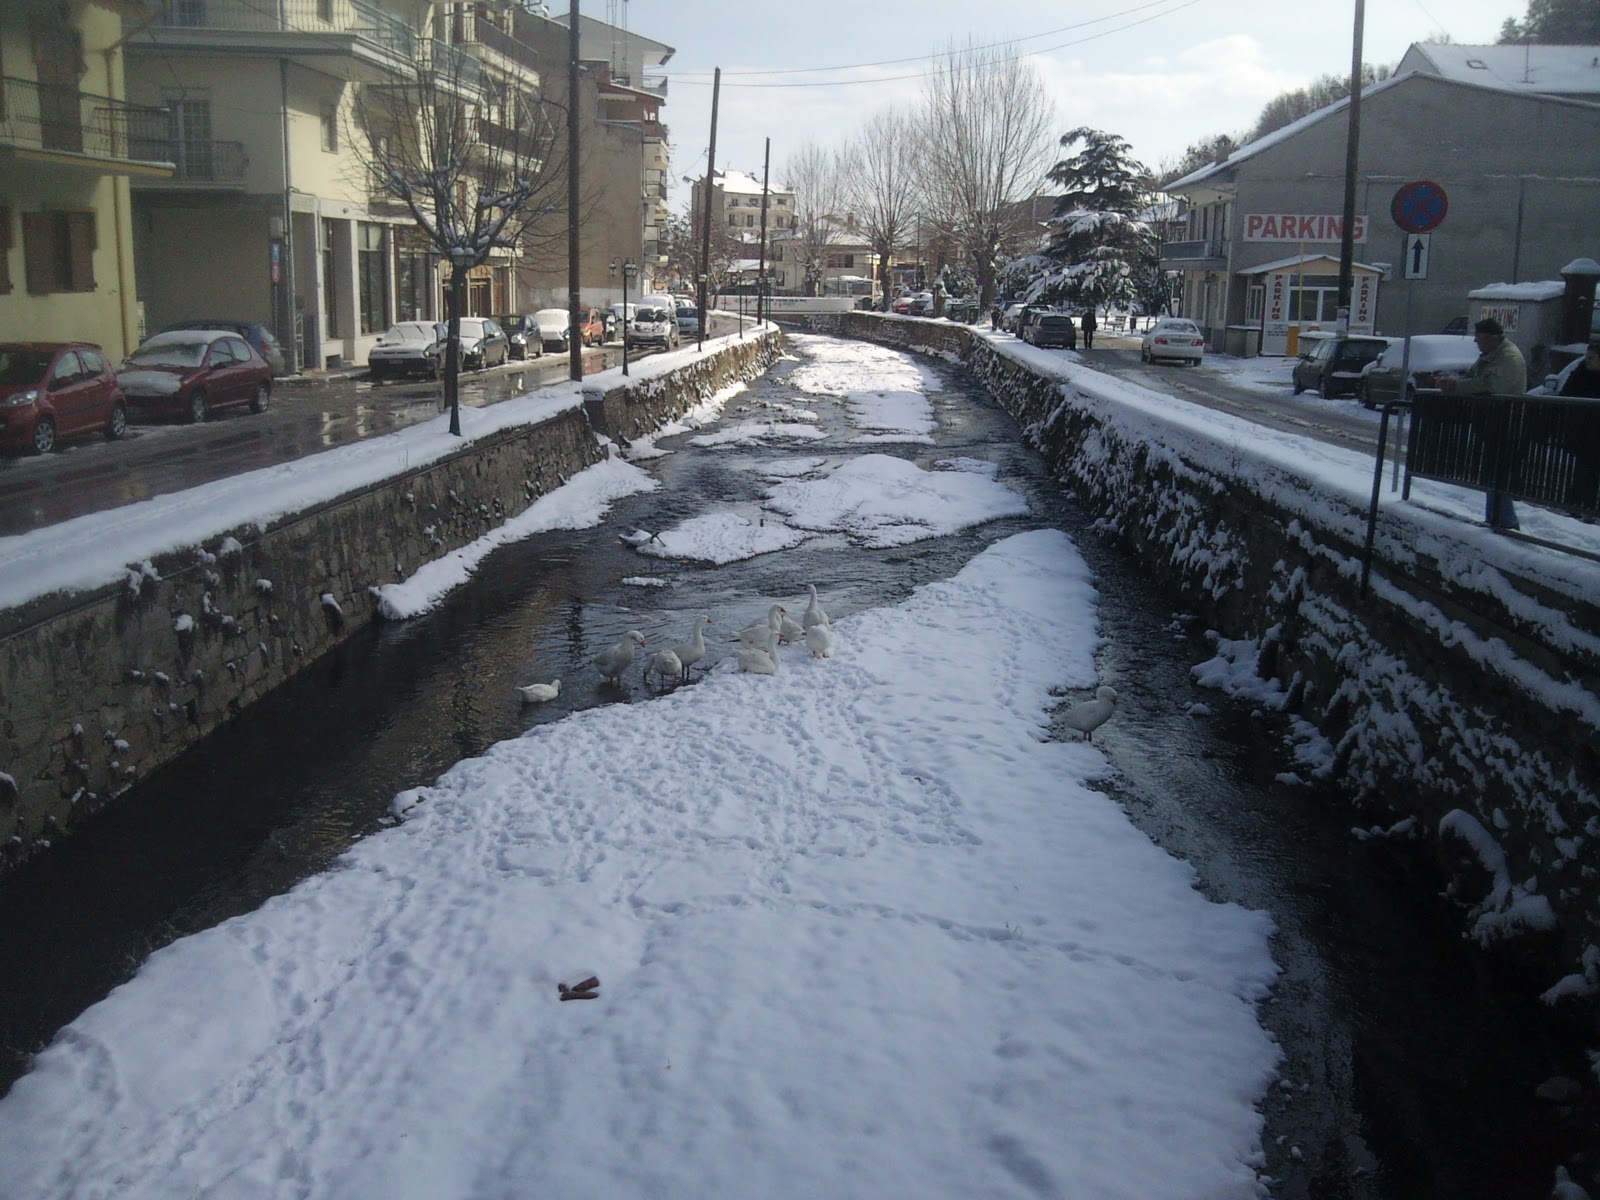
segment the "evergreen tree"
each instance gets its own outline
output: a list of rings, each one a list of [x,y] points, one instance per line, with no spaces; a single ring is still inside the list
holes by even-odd
[[[1543,44],[1600,45],[1600,4],[1595,0],[1528,0],[1526,17],[1521,23],[1509,17],[1503,24],[1499,41],[1504,44],[1526,41]]]
[[[1059,161],[1048,174],[1051,181],[1063,188],[1051,221],[1052,241],[1044,253],[1017,265],[1032,277],[1027,289],[1030,299],[1098,306],[1130,303],[1151,290],[1149,276],[1160,276],[1158,233],[1142,216],[1154,201],[1152,180],[1146,166],[1131,157],[1129,144],[1118,136],[1082,126],[1062,136],[1060,145],[1078,152]]]

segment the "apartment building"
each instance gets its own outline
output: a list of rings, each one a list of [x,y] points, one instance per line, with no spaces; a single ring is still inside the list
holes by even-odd
[[[442,318],[445,265],[374,169],[374,140],[389,136],[357,121],[363,89],[396,89],[425,72],[458,88],[536,97],[541,82],[536,52],[511,32],[519,11],[503,4],[420,3],[398,0],[169,0],[147,19],[127,19],[128,96],[162,113],[161,125],[148,131],[144,151],[176,164],[170,179],[142,178],[132,190],[134,244],[146,319],[151,329],[185,318],[219,316],[259,321],[275,329],[303,368],[358,364],[393,320]],[[489,262],[471,269],[463,310],[471,316],[511,310],[516,298],[511,252],[499,250]],[[502,117],[488,104],[474,115],[476,139],[490,143]]]
[[[623,276],[610,265],[631,261],[638,270],[628,288],[633,299],[656,289],[664,257],[660,244],[668,218],[667,189],[670,170],[668,131],[660,116],[667,99],[668,81],[659,71],[675,53],[675,48],[617,25],[580,15],[578,32],[580,140],[579,288],[581,301],[603,306],[622,299]],[[529,245],[518,265],[519,292],[528,307],[567,307],[569,290],[564,212],[550,227],[560,233],[559,239],[544,237]],[[520,10],[514,15],[517,34],[537,49],[543,61],[562,65],[545,73],[544,90],[555,104],[566,105],[569,85],[570,37],[569,15]]]
[[[79,1],[68,5],[0,3],[0,337],[19,340],[81,340],[98,343],[114,361],[136,345],[139,334],[130,203],[130,180],[157,181],[173,173],[173,165],[145,152],[136,140],[143,114],[124,99],[121,3]]]

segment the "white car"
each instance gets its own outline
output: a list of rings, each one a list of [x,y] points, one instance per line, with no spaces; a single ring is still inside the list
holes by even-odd
[[[686,337],[697,337],[699,332],[699,310],[694,304],[685,304],[680,302],[676,309],[675,319],[680,335]]]
[[[567,352],[570,342],[571,316],[567,309],[550,308],[539,310],[533,314],[533,320],[539,330],[545,349],[561,352]]]
[[[1363,369],[1359,386],[1359,395],[1364,406],[1370,409],[1395,401],[1410,401],[1418,387],[1432,386],[1438,375],[1463,375],[1475,362],[1479,354],[1474,338],[1469,335],[1429,334],[1410,337],[1409,360],[1406,351],[1407,339],[1399,338],[1392,341],[1379,357]],[[1402,371],[1402,363],[1408,368],[1408,374]]]
[[[658,345],[663,349],[670,349],[679,345],[679,331],[674,314],[667,309],[642,302],[635,316],[630,335],[633,345]]]
[[[1160,319],[1142,336],[1140,356],[1143,362],[1154,363],[1162,359],[1191,362],[1197,365],[1202,361],[1205,341],[1202,332],[1194,322],[1186,319],[1169,317]]]
[[[408,321],[395,323],[369,352],[369,375],[374,383],[386,378],[417,374],[432,378],[439,378],[448,326],[437,322]]]

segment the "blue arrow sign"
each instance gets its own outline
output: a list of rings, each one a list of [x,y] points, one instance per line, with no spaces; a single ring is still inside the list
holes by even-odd
[[[1391,214],[1396,224],[1406,233],[1419,234],[1430,232],[1442,223],[1448,211],[1448,199],[1443,187],[1431,181],[1420,180],[1404,184],[1394,195],[1391,206]]]

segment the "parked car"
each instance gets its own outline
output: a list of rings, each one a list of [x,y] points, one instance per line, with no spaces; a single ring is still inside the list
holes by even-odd
[[[609,311],[617,322],[618,331],[626,330],[631,334],[632,324],[636,316],[638,305],[631,302],[624,305],[621,301],[611,303]]]
[[[543,356],[543,341],[531,315],[527,314],[496,315],[493,319],[508,338],[510,358],[520,360]]]
[[[918,316],[932,315],[934,304],[933,293],[929,290],[912,294],[908,308],[909,315]]]
[[[259,323],[225,318],[208,318],[181,321],[167,326],[162,332],[185,330],[218,330],[232,332],[242,337],[268,363],[274,377],[285,375],[286,371],[286,358],[281,344],[267,327]]]
[[[571,318],[569,311],[561,308],[546,308],[533,313],[533,319],[539,330],[545,349],[561,352],[565,352],[569,349]]]
[[[1001,328],[1005,331],[1016,332],[1018,322],[1024,310],[1028,307],[1025,303],[1017,302],[1009,305],[1003,310],[1001,321]]]
[[[1389,343],[1389,339],[1371,335],[1333,335],[1304,344],[1292,370],[1293,393],[1297,395],[1307,390],[1314,390],[1324,399],[1358,394],[1362,372],[1366,365],[1378,358]]]
[[[908,295],[895,297],[891,304],[891,312],[900,315],[909,315],[912,301],[912,297]]]
[[[606,332],[604,316],[598,308],[591,306],[581,306],[578,313],[578,326],[583,345],[593,345],[602,344],[606,338]]]
[[[123,394],[99,346],[88,343],[0,343],[0,448],[46,454],[63,438],[99,431],[110,441],[126,433],[127,411]]]
[[[380,382],[385,378],[417,374],[430,378],[438,378],[441,371],[447,326],[439,322],[407,321],[393,324],[369,353],[368,365],[371,381]]]
[[[1585,361],[1583,355],[1573,359],[1555,373],[1547,374],[1540,385],[1529,389],[1529,395],[1559,395],[1571,376]]]
[[[1432,386],[1438,374],[1458,374],[1471,367],[1479,354],[1473,336],[1435,334],[1410,337],[1409,378],[1403,378],[1402,366],[1405,356],[1407,339],[1397,338],[1364,370],[1360,385],[1360,397],[1364,406],[1371,409],[1396,400],[1410,401],[1418,387]]]
[[[253,412],[264,413],[270,402],[272,379],[270,367],[241,336],[229,332],[209,330],[184,330],[161,333],[146,340],[120,365],[115,378],[131,408],[152,415],[177,415],[199,423],[219,409],[248,405]]]
[[[493,319],[477,317],[461,317],[460,322],[460,367],[465,370],[476,370],[505,363],[510,355],[510,340]]]
[[[1026,340],[1037,347],[1051,347],[1056,346],[1068,349],[1076,349],[1077,341],[1076,326],[1070,315],[1060,312],[1047,312],[1040,315],[1026,327]]]
[[[699,331],[699,309],[693,304],[685,304],[679,303],[675,315],[675,320],[680,336],[687,337],[698,337]]]
[[[1037,304],[1024,305],[1016,319],[1015,326],[1016,335],[1026,341],[1027,330],[1030,325],[1041,316],[1057,311],[1047,305]]]
[[[1157,321],[1144,334],[1141,341],[1141,361],[1152,363],[1165,359],[1182,362],[1187,361],[1199,365],[1203,359],[1204,337],[1197,325],[1188,319],[1167,317]]]
[[[664,349],[671,349],[679,344],[679,330],[674,315],[665,308],[641,305],[636,315],[631,334],[633,345],[657,345]]]
[[[1471,333],[1468,317],[1464,315],[1453,317],[1440,332],[1451,335],[1467,335]]]

